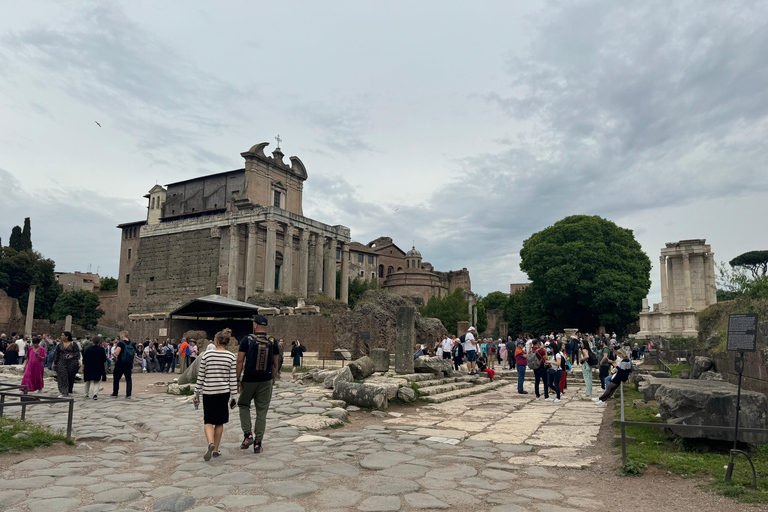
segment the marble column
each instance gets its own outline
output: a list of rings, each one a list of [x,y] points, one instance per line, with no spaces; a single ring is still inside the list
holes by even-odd
[[[255,293],[256,283],[256,260],[257,254],[256,250],[257,246],[257,224],[253,223],[248,223],[248,230],[247,251],[246,258],[246,290],[245,294],[247,299],[251,294]]]
[[[691,283],[691,279],[690,258],[689,254],[683,254],[683,272],[684,276],[685,298],[685,309],[689,310],[693,309],[692,290]]]
[[[233,224],[229,226],[230,236],[230,244],[228,270],[228,278],[227,297],[231,299],[238,300],[237,291],[238,293],[238,274],[239,252],[239,243],[240,239],[239,232],[239,225]]]
[[[24,335],[28,342],[31,339],[33,327],[34,315],[35,304],[36,290],[36,285],[30,285],[28,295],[28,300],[26,316],[25,321],[25,330]]]
[[[340,268],[341,277],[340,300],[348,304],[349,276],[348,277],[349,260],[349,244],[343,242],[341,253],[341,270]]]
[[[299,248],[299,287],[298,292],[300,297],[307,297],[309,273],[309,231],[306,229],[302,229],[300,237]]]
[[[283,262],[280,275],[280,291],[286,294],[291,294],[293,291],[293,278],[292,274],[293,258],[293,245],[294,227],[291,225],[286,225],[284,229],[284,239]]]
[[[324,245],[325,253],[324,274],[325,272],[323,291],[324,289],[324,295],[335,300],[336,296],[336,266],[335,261],[336,241],[330,237],[326,237],[325,246]]]
[[[716,295],[716,287],[714,269],[713,253],[703,253],[704,287],[705,285],[705,305],[710,305],[717,302]]]
[[[276,259],[276,238],[277,222],[271,220],[266,223],[267,232],[265,254],[265,273],[264,292],[273,292],[275,283]]]
[[[315,242],[314,261],[314,294],[318,295],[323,292],[323,280],[324,276],[323,271],[323,239],[320,234],[316,234],[312,237]]]
[[[661,289],[662,300],[661,301],[661,310],[666,312],[669,308],[668,283],[667,285],[667,271],[666,256],[661,255],[660,258],[660,267]]]

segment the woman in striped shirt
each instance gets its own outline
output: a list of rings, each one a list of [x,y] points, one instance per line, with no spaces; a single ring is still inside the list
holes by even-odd
[[[200,402],[198,396],[202,394],[204,414],[204,427],[208,445],[204,460],[209,461],[211,457],[220,455],[219,448],[223,432],[223,424],[228,423],[229,417],[228,402],[231,395],[237,394],[236,355],[226,349],[231,337],[231,329],[224,329],[215,335],[216,350],[204,352],[200,359],[194,401],[196,405]]]

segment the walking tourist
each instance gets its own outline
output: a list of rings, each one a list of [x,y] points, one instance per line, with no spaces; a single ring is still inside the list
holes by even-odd
[[[180,373],[182,374],[186,371],[188,364],[189,345],[186,339],[183,338],[178,350],[179,363]]]
[[[238,389],[237,372],[237,359],[235,355],[226,349],[231,337],[231,329],[224,329],[215,335],[216,350],[206,351],[200,357],[194,402],[198,404],[200,395],[202,395],[204,418],[204,428],[208,446],[203,457],[205,461],[209,461],[211,457],[220,455],[219,448],[223,432],[223,425],[229,422],[229,402],[231,397],[236,394]]]
[[[459,339],[453,338],[453,346],[451,350],[451,353],[455,371],[458,371],[461,364],[463,364],[464,354],[464,348],[462,344]]]
[[[19,365],[19,348],[17,342],[11,342],[6,348],[4,352],[4,365]]]
[[[611,367],[611,363],[609,357],[611,355],[611,351],[608,347],[607,340],[601,340],[601,347],[597,355],[599,362],[599,376],[601,387],[604,391],[606,389],[606,385],[605,380],[609,373]]]
[[[18,352],[19,364],[24,364],[27,348],[27,343],[23,337],[19,337],[16,343],[18,347]]]
[[[22,381],[22,386],[27,386],[27,392],[41,391],[44,386],[44,368],[46,357],[46,353],[45,348],[41,347],[39,338],[36,336],[32,338],[32,347],[27,349],[27,361]]]
[[[501,365],[502,370],[508,369],[507,368],[508,361],[507,354],[507,348],[505,343],[501,342],[501,339],[499,342],[499,357],[502,367]]]
[[[468,375],[472,375],[476,374],[476,362],[478,357],[477,350],[477,341],[474,336],[476,332],[475,327],[470,327],[465,335],[464,344],[464,352],[466,356],[467,362]]]
[[[561,375],[561,362],[563,357],[560,353],[557,341],[549,345],[551,353],[546,364],[547,364],[547,385],[550,390],[555,391],[556,397],[555,399],[545,398],[546,401],[552,401],[555,403],[560,403],[560,386],[559,386]]]
[[[70,331],[66,331],[60,336],[61,342],[56,348],[52,368],[57,374],[57,381],[59,392],[59,398],[67,397],[72,393],[75,380],[75,376],[80,366],[80,350],[78,345],[73,341]]]
[[[597,406],[604,406],[607,400],[611,397],[622,382],[626,382],[630,373],[633,369],[633,365],[631,361],[630,356],[627,352],[622,349],[617,351],[617,359],[620,359],[620,362],[612,361],[612,365],[616,367],[617,371],[612,377],[610,383],[607,387],[606,391],[598,398],[593,398]]]
[[[497,358],[498,349],[497,342],[491,339],[489,342],[489,347],[488,364],[491,369],[495,369],[495,366]]]
[[[531,351],[527,358],[528,360],[528,367],[533,370],[534,374],[535,384],[534,388],[535,392],[536,400],[540,400],[541,398],[539,387],[540,382],[543,382],[545,400],[549,397],[547,382],[547,372],[545,364],[546,358],[546,351],[541,345],[541,341],[538,339],[533,339],[532,342]]]
[[[515,360],[515,356],[516,346],[514,341],[509,336],[506,342],[506,349],[508,361],[508,369],[510,370],[514,369],[516,365]]]
[[[238,402],[240,421],[244,434],[244,439],[241,445],[241,449],[246,449],[253,444],[254,453],[262,453],[262,441],[266,425],[266,418],[272,393],[272,388],[276,382],[279,352],[276,340],[266,335],[267,318],[261,315],[253,315],[253,334],[244,337],[241,341],[237,357],[237,363],[236,372],[239,379],[238,386],[239,397]],[[253,431],[251,425],[250,402],[253,401],[256,414]]]
[[[293,359],[292,364],[292,380],[295,376],[296,369],[301,367],[302,359],[303,355],[306,350],[306,348],[301,344],[299,340],[293,340],[290,355]]]
[[[113,352],[114,356],[113,389],[112,397],[117,397],[119,392],[120,379],[124,376],[126,381],[126,398],[130,399],[132,392],[132,373],[134,358],[136,351],[135,345],[129,340],[127,331],[121,331],[119,334],[120,340]]]
[[[591,397],[592,391],[592,368],[597,365],[597,358],[591,350],[588,340],[581,340],[581,347],[579,359],[585,384],[585,397]]]
[[[453,342],[450,337],[446,335],[442,342],[442,355],[443,359],[451,359],[451,351],[453,347]]]
[[[284,344],[284,340],[281,338],[278,343],[279,349],[278,370],[278,375],[281,375],[282,368],[284,363],[284,350],[285,352]]]
[[[85,399],[89,398],[92,394],[94,400],[98,400],[97,396],[100,389],[100,380],[106,380],[106,368],[105,364],[107,360],[106,354],[103,347],[98,344],[94,344],[86,349],[83,354],[83,378],[85,385]]]
[[[194,340],[190,340],[189,343],[190,345],[188,349],[189,357],[189,365],[193,364],[198,356],[198,351],[197,342]]]
[[[523,341],[519,340],[516,344],[516,348],[514,356],[518,375],[518,394],[528,394],[528,392],[524,390],[524,379],[528,361],[525,352]]]

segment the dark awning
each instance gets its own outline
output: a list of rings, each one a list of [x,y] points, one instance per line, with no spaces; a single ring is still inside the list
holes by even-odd
[[[218,295],[210,295],[193,300],[171,313],[171,318],[178,317],[199,317],[243,319],[247,319],[257,313],[259,308],[263,307],[231,299]]]

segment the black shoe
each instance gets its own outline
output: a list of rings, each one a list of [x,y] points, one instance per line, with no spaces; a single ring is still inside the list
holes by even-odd
[[[253,447],[254,453],[261,453],[263,450],[261,441],[256,441],[255,443],[254,441]]]
[[[251,446],[254,442],[253,439],[252,434],[246,434],[248,435],[244,435],[244,439],[240,447],[242,449],[246,449]]]
[[[203,457],[206,462],[210,461],[211,458],[215,449],[215,446],[212,442],[208,447]]]
[[[93,400],[97,400],[97,398],[98,400],[97,395],[93,395]]]
[[[109,396],[117,398],[118,395],[116,394],[112,394]]]

